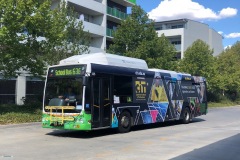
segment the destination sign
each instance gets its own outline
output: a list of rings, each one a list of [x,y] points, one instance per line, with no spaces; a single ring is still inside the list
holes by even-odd
[[[50,68],[49,71],[48,76],[50,77],[71,76],[80,76],[85,74],[86,66],[84,65],[79,65],[77,66],[65,66]]]

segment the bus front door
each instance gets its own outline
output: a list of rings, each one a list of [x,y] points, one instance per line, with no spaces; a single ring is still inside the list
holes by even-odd
[[[92,112],[92,128],[99,128],[104,127],[108,127],[112,124],[110,124],[111,120],[111,98],[109,97],[113,97],[111,95],[111,87],[110,78],[96,78],[94,79],[93,80],[93,89],[92,87],[93,92],[92,103],[93,101]]]

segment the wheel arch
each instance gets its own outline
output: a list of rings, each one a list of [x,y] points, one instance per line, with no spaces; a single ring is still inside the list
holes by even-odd
[[[189,107],[188,105],[186,106],[182,109],[181,118],[179,119],[183,122],[181,123],[187,124],[192,121],[192,117],[190,105]],[[188,113],[188,117],[186,120],[186,110]]]
[[[124,109],[120,112],[120,113],[118,117],[118,119],[123,112],[128,112],[130,114],[131,118],[131,126],[135,125],[134,124],[133,117],[133,115],[130,109],[126,108]]]

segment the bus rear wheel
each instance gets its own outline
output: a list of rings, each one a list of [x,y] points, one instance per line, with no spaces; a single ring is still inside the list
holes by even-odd
[[[191,118],[190,115],[190,111],[188,107],[185,107],[184,111],[183,112],[183,117],[182,121],[184,124],[188,124],[189,123]]]
[[[131,125],[131,116],[129,112],[127,111],[123,111],[125,112],[122,112],[119,118],[118,131],[121,133],[125,133],[130,131]]]

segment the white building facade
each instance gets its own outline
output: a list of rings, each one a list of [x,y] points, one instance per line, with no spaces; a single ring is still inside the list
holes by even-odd
[[[105,52],[109,45],[112,44],[113,35],[112,34],[114,30],[115,30],[122,20],[126,19],[127,15],[127,8],[136,5],[136,0],[64,0],[67,2],[68,6],[73,7],[75,12],[77,12],[79,16],[79,20],[83,21],[84,30],[89,32],[91,37],[91,40],[89,49],[91,53],[101,52]],[[55,8],[60,2],[60,0],[53,0],[52,8]]]
[[[159,37],[163,34],[169,39],[172,44],[174,44],[177,51],[177,58],[183,58],[184,56],[184,52],[185,52],[187,48],[191,46],[193,42],[199,39],[203,41],[209,45],[211,50],[212,48],[214,52],[213,55],[215,56],[219,54],[223,51],[223,47],[222,40],[223,39],[222,35],[217,32],[206,24],[191,20],[187,19],[180,19],[176,20],[158,22],[155,22],[155,28],[158,34]]]

